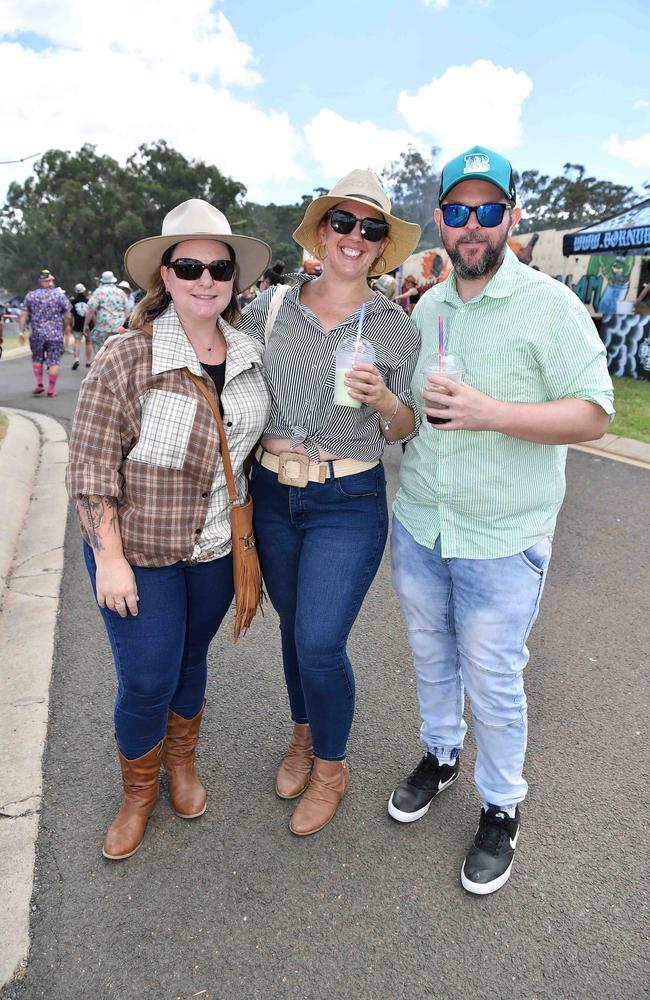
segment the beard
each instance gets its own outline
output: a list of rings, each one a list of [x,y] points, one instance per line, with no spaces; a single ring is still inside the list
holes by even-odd
[[[494,245],[485,239],[485,251],[472,263],[467,263],[462,256],[458,248],[464,242],[470,242],[470,240],[460,241],[453,248],[445,247],[456,272],[463,279],[473,279],[482,277],[498,269],[504,258],[508,235],[507,233],[499,244]],[[471,242],[475,242],[474,238]]]

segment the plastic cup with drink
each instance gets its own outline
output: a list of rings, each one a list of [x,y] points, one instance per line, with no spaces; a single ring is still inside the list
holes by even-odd
[[[365,312],[365,302],[360,309],[360,318],[356,336],[347,338],[340,342],[337,348],[335,356],[335,389],[334,400],[335,404],[358,408],[362,405],[361,401],[352,397],[345,382],[346,373],[354,368],[355,363],[375,364],[376,357],[373,345],[367,340],[362,338],[361,334]]]
[[[434,385],[429,382],[428,375],[441,376],[459,382],[463,380],[465,365],[463,359],[456,355],[436,352],[428,356],[425,360],[422,367],[422,389],[432,390],[443,395],[449,395],[449,391],[439,384]],[[433,425],[437,425],[449,423],[449,419],[434,417],[427,414],[427,421]],[[436,406],[431,401],[422,399],[427,406]],[[444,404],[441,400],[440,409],[444,410]]]
[[[464,360],[457,355],[447,352],[445,346],[445,324],[447,328],[446,332],[448,337],[451,317],[441,312],[438,316],[437,324],[438,338],[438,350],[426,358],[421,368],[422,376],[422,390],[432,390],[444,395],[450,395],[449,391],[440,385],[434,385],[429,382],[428,376],[441,376],[458,382],[462,381],[465,370]],[[433,417],[427,414],[427,420],[429,424],[438,425],[450,423],[450,419],[439,417]],[[436,407],[436,404],[422,398],[423,404]],[[446,409],[442,400],[439,406],[441,410]]]

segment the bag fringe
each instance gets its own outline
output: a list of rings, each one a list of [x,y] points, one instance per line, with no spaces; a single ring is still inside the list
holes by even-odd
[[[234,583],[235,587],[235,614],[233,622],[233,639],[235,643],[241,635],[246,633],[252,622],[259,606],[263,615],[262,605],[267,598],[264,591],[252,524],[241,525],[245,532],[241,535],[236,529],[240,527],[239,518],[244,519],[244,509],[252,523],[252,503],[249,498],[244,508],[237,506],[231,511]]]

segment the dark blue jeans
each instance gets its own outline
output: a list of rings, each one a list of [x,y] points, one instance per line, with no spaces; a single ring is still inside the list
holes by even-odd
[[[232,556],[194,565],[182,561],[159,569],[133,566],[139,596],[138,615],[123,618],[116,612],[100,608],[114,656],[118,683],[114,714],[116,738],[122,754],[129,759],[138,758],[154,747],[165,735],[169,708],[187,720],[193,718],[203,706],[207,677],[207,650],[233,599]],[[94,590],[96,567],[93,550],[84,542],[85,560]]]
[[[249,489],[254,499],[255,530],[265,584],[272,604],[279,615],[284,669],[293,722],[310,724],[315,755],[326,760],[344,759],[354,713],[355,691],[354,676],[346,648],[348,636],[379,566],[386,542],[388,519],[384,470],[381,464],[368,471],[299,488],[278,484],[277,475],[254,461]]]

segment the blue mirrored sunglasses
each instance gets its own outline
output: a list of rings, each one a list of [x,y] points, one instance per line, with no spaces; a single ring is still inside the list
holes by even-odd
[[[471,206],[453,203],[442,205],[442,213],[444,222],[448,227],[459,228],[466,225],[472,213],[475,213],[479,225],[486,228],[493,228],[498,226],[502,223],[505,212],[510,206],[502,203],[487,203],[476,206]]]

